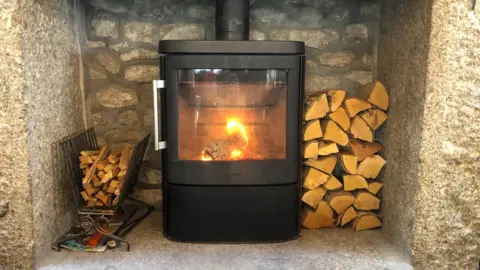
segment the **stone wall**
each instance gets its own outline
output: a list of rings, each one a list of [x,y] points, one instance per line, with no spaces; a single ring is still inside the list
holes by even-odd
[[[472,5],[472,1],[467,0],[453,1],[443,0],[421,1],[403,1],[389,2],[383,17],[379,56],[379,76],[389,87],[391,95],[390,119],[387,123],[386,134],[386,157],[388,161],[385,174],[388,178],[384,186],[385,201],[384,207],[385,234],[411,254],[414,267],[421,269],[477,269],[480,258],[480,188],[479,184],[480,174],[480,140],[478,120],[480,116],[480,58],[480,7]]]
[[[71,204],[73,197],[66,177],[62,177],[62,167],[57,163],[61,158],[55,143],[62,138],[83,128],[81,91],[79,91],[78,66],[79,55],[76,45],[76,31],[72,12],[73,8],[72,1],[54,0],[56,1],[22,1],[5,1],[0,4],[0,14],[6,23],[0,24],[0,44],[3,48],[0,54],[0,84],[2,91],[0,98],[0,141],[2,145],[0,152],[0,240],[0,270],[6,265],[11,269],[30,269],[34,267],[34,258],[41,259],[44,252],[49,250],[53,241],[70,228],[76,216]]]
[[[85,85],[89,126],[95,126],[101,143],[107,143],[115,147],[120,147],[126,143],[135,143],[145,134],[153,130],[153,119],[151,81],[159,75],[157,47],[158,41],[162,39],[214,39],[214,0],[192,0],[184,1],[162,0],[123,1],[101,0],[89,0],[85,6],[87,42],[84,44],[83,55],[85,62]],[[333,88],[343,88],[353,95],[358,86],[372,81],[375,77],[376,43],[380,17],[380,1],[306,0],[258,0],[253,3],[250,14],[252,40],[303,40],[307,46],[306,91],[308,95],[315,92]],[[159,191],[161,170],[159,153],[149,151],[142,171],[139,186],[150,190],[138,190],[137,194],[149,201],[159,202],[161,196]]]

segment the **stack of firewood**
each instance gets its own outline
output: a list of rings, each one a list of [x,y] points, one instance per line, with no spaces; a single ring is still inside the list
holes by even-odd
[[[387,119],[386,111],[389,104],[388,92],[380,81],[360,87],[356,97],[346,97],[346,92],[342,90],[332,90],[309,97],[306,102],[304,119],[305,123],[303,135],[304,147],[304,164],[303,185],[305,189],[302,199],[304,206],[303,226],[307,228],[315,228],[343,226],[350,222],[355,230],[363,230],[382,226],[378,214],[380,199],[376,196],[384,184],[376,179],[386,161],[377,153],[384,149],[382,145],[374,141],[374,133]]]
[[[132,151],[131,147],[127,146],[120,152],[110,151],[107,146],[103,146],[100,150],[88,150],[80,152],[80,167],[83,171],[84,178],[82,180],[82,185],[84,190],[80,192],[82,197],[86,202],[87,207],[114,207],[118,202],[120,193],[123,185]]]

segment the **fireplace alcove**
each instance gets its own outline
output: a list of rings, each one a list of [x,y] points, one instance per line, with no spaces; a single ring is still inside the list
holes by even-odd
[[[303,266],[313,269],[338,268],[351,269],[410,269],[410,264],[421,269],[473,269],[478,263],[479,246],[478,201],[478,134],[478,127],[469,128],[478,115],[478,79],[478,59],[470,52],[478,50],[478,6],[472,6],[472,1],[345,1],[253,0],[251,39],[301,40],[307,43],[306,94],[342,86],[352,95],[360,84],[378,79],[386,83],[391,99],[388,121],[380,137],[385,149],[386,166],[382,176],[385,185],[382,192],[382,229],[359,233],[346,229],[303,230],[299,239],[288,243],[252,245],[195,245],[169,242],[161,235],[161,214],[155,213],[129,235],[133,249],[132,253],[112,252],[97,255],[72,253],[52,253],[49,245],[75,220],[68,184],[62,177],[53,146],[58,139],[86,127],[95,125],[97,132],[110,144],[123,143],[152,128],[152,117],[150,80],[158,75],[156,47],[158,39],[213,39],[213,1],[136,0],[132,1],[95,0],[87,1],[57,1],[0,4],[8,22],[0,28],[0,39],[6,50],[1,68],[0,85],[5,85],[5,99],[0,98],[0,104],[9,114],[0,113],[0,136],[5,144],[19,151],[1,151],[0,158],[16,165],[16,170],[1,170],[0,204],[7,202],[7,213],[0,215],[1,234],[6,244],[0,248],[0,264],[21,268],[57,269],[63,267],[74,269],[121,269],[140,265],[147,269],[163,266],[167,269],[184,269],[189,267],[221,269],[227,265],[247,269]],[[150,152],[145,163],[145,174],[158,178],[158,154]],[[138,194],[158,201],[158,183],[147,181]],[[21,233],[15,228],[28,228]],[[16,179],[14,185],[6,179]]]

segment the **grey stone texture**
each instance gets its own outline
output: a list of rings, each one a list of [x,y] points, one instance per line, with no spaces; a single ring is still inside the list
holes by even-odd
[[[90,23],[92,33],[94,36],[99,37],[109,38],[116,39],[118,36],[118,31],[117,27],[118,19],[110,14],[104,13],[97,13],[92,17],[91,24]]]
[[[160,75],[159,74],[160,70],[158,65],[136,65],[126,68],[125,73],[125,78],[126,80],[135,82],[144,83],[152,82],[152,80],[158,79]]]
[[[58,163],[61,158],[56,142],[65,136],[83,128],[82,111],[82,102],[78,85],[78,55],[71,5],[66,1],[4,1],[0,3],[0,12],[5,23],[0,23],[0,44],[3,48],[0,54],[0,83],[2,90],[0,98],[0,141],[3,146],[0,152],[0,198],[9,202],[9,211],[0,220],[0,268],[7,267],[11,269],[34,269],[34,258],[42,258],[52,242],[72,224],[75,212],[72,206],[71,190]]]
[[[142,48],[138,48],[126,53],[121,54],[120,56],[121,60],[126,62],[130,61],[139,60],[149,60],[158,59],[159,57],[159,53],[158,53],[154,50],[150,50]]]
[[[479,191],[480,167],[479,157],[480,141],[478,120],[480,116],[479,104],[480,100],[480,60],[478,56],[480,49],[480,29],[477,15],[472,10],[472,2],[467,0],[455,1],[438,0],[434,1],[390,1],[386,3],[386,12],[382,18],[379,53],[379,77],[389,88],[391,103],[384,139],[387,163],[384,174],[385,184],[383,192],[384,202],[383,213],[385,234],[389,240],[398,244],[411,258],[414,267],[418,269],[477,269],[480,257],[480,195]]]
[[[318,58],[321,64],[332,67],[342,67],[346,66],[351,63],[354,59],[356,55],[352,52],[345,51],[343,52],[336,52],[332,53],[326,52],[321,54]]]
[[[120,70],[120,63],[116,57],[116,56],[111,53],[107,51],[100,51],[96,53],[96,59],[98,63],[99,64],[105,68],[105,70],[114,75],[118,74]]]
[[[136,92],[122,85],[118,84],[111,84],[96,93],[96,99],[99,104],[104,107],[109,108],[113,108],[126,107],[136,105],[138,100]]]

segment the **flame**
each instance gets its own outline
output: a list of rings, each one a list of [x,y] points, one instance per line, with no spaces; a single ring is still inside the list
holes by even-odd
[[[213,160],[212,157],[206,154],[205,155],[205,151],[202,151],[201,160],[204,161],[209,161]]]
[[[249,145],[248,144],[249,141],[246,130],[243,124],[241,124],[238,120],[234,119],[227,119],[227,124],[226,126],[228,135],[239,134],[241,135],[245,142],[245,146],[242,147],[245,148]]]
[[[243,153],[244,155],[243,151],[242,151],[238,149],[234,149],[234,151],[233,149],[230,155],[230,158],[235,160],[243,157]]]

